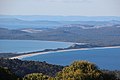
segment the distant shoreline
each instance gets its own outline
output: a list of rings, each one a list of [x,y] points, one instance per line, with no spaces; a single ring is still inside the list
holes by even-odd
[[[11,59],[20,59],[28,57],[30,57],[38,55],[46,54],[50,53],[63,52],[75,51],[80,50],[90,50],[101,49],[105,49],[116,48],[120,48],[120,46],[111,46],[107,47],[100,47],[90,48],[86,48],[72,49],[64,49],[66,50],[62,49],[64,50],[51,51],[39,52],[27,54],[22,54],[18,56],[8,58]]]

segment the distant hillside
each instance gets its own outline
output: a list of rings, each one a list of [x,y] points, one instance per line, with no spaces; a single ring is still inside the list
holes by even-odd
[[[48,20],[44,21],[43,20],[41,21],[42,20],[38,21],[40,20],[36,21],[27,21],[15,18],[0,18],[0,27],[9,28],[10,29],[14,29],[27,28],[32,28],[36,27],[39,28],[40,27],[41,28],[46,27],[47,28],[51,28],[59,26],[63,25],[62,24],[62,23],[55,21],[46,21]]]
[[[0,39],[10,39],[14,40],[12,39],[27,40],[38,40],[55,41],[63,41],[70,42],[85,43],[89,43],[95,45],[105,46],[120,45],[120,24],[108,24],[100,26],[92,25],[73,24],[69,25],[65,25],[57,28],[31,28],[15,29],[13,30],[4,28],[0,28]]]
[[[44,15],[0,15],[0,18],[16,18],[24,20],[36,21],[37,20],[42,20],[47,21],[45,20],[50,21],[105,21],[116,20],[120,20],[120,16],[61,16],[57,15],[59,16]]]
[[[56,41],[62,41],[71,42],[84,43],[88,43],[96,45],[106,46],[115,45],[120,45],[120,17],[118,16],[114,17],[116,16],[55,16],[35,15],[31,16],[21,15],[14,16],[6,15],[0,15],[0,39],[8,39],[15,40],[13,39],[26,40],[37,40]]]
[[[120,17],[110,16],[100,16],[102,17],[95,16],[97,17],[89,16],[39,16],[41,15],[36,16],[38,15],[34,16],[36,15],[30,16],[25,16],[27,15],[19,16],[21,15],[16,16],[12,15],[14,16],[6,15],[0,15],[0,27],[11,29],[29,28],[57,28],[65,25],[76,24],[92,25],[102,25],[109,24],[118,23],[116,24],[120,23]]]

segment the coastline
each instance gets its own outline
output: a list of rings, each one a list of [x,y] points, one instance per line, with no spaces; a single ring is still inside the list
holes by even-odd
[[[51,51],[43,52],[39,52],[28,54],[22,54],[22,55],[9,58],[10,59],[20,59],[28,57],[30,57],[38,55],[46,54],[50,53],[63,52],[75,51],[80,50],[90,50],[101,49],[105,49],[116,48],[120,48],[120,46],[111,46],[107,47],[100,47],[90,48],[86,48],[72,49],[61,50],[55,51]]]

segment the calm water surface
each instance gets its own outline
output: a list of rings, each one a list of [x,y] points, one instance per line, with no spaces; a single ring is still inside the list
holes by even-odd
[[[28,60],[41,61],[45,61],[49,63],[63,65],[68,65],[72,62],[76,60],[86,60],[92,62],[96,64],[102,69],[118,70],[120,70],[120,48],[113,48],[111,49],[107,49],[91,50],[79,50],[75,51],[63,52],[52,53],[40,55],[30,57],[24,58],[22,59],[24,60]]]
[[[52,49],[61,48],[65,48],[71,45],[73,43],[62,42],[58,42],[48,41],[44,41],[30,40],[0,40],[0,53],[3,52],[14,52],[18,53],[21,52],[25,52],[38,51],[46,49]]]

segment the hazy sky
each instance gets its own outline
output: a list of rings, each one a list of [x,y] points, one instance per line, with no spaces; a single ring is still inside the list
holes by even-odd
[[[5,15],[61,15],[68,16],[72,15],[73,17],[73,15],[86,16],[120,16],[120,0],[0,0],[0,14]]]

